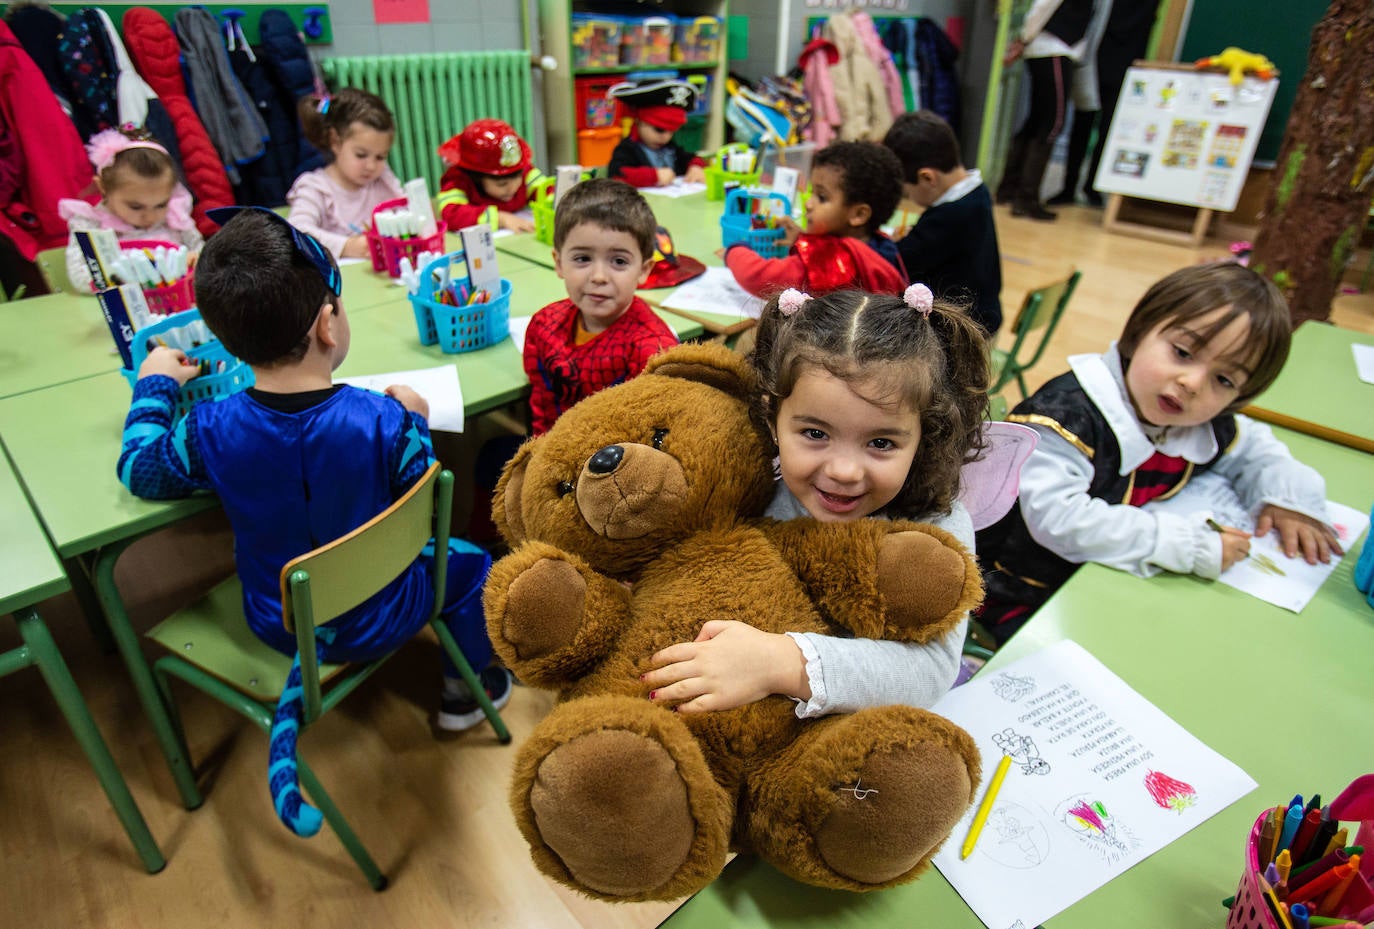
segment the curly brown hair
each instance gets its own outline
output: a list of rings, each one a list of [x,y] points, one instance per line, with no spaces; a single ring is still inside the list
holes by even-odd
[[[926,518],[947,512],[958,494],[961,466],[978,458],[983,448],[982,423],[987,403],[989,364],[983,331],[956,305],[937,300],[926,319],[900,296],[845,289],[809,299],[794,314],[783,315],[774,296],[763,311],[751,360],[760,376],[762,393],[753,413],[763,427],[775,428],[777,411],[807,367],[818,367],[847,382],[895,376],[891,391],[883,391],[920,412],[921,435],[916,457],[900,492],[879,513],[888,517]]]

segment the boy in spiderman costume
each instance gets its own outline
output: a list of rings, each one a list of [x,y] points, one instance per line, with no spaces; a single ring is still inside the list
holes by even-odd
[[[532,163],[531,148],[510,125],[499,119],[478,119],[439,147],[438,153],[449,166],[442,177],[437,201],[448,229],[456,230],[479,224],[519,232],[534,232],[533,219],[517,214],[528,207],[535,186],[544,176]]]

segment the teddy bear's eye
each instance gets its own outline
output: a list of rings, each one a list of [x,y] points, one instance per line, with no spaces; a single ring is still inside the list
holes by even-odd
[[[654,430],[652,440],[652,447],[656,449],[662,449],[663,443],[665,438],[670,431],[665,428],[658,428]]]
[[[575,488],[573,483],[565,480],[560,482],[557,486],[558,495],[561,497],[565,496],[573,492]]]

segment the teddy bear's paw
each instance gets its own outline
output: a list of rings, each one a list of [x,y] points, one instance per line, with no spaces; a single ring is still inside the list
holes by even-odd
[[[954,621],[978,602],[981,594],[981,580],[975,563],[962,549],[930,533],[922,531],[901,531],[887,534],[879,543],[877,569],[878,588],[883,600],[886,625],[889,630],[912,629]]]
[[[969,806],[979,777],[978,754],[971,738],[961,729],[929,712],[907,707],[885,707],[821,720],[770,766],[764,779],[750,787],[755,805],[747,828],[757,850],[781,870],[806,883],[861,892],[902,883],[918,876]]]
[[[510,582],[500,625],[501,636],[513,647],[518,658],[526,661],[540,658],[573,642],[583,622],[587,584],[576,566],[567,561],[551,558],[540,558],[524,569]]]
[[[728,849],[731,806],[712,775],[698,744],[675,714],[636,698],[601,696],[570,701],[557,707],[535,731],[517,759],[512,797],[518,819],[542,870],[582,891],[609,900],[672,899],[702,888],[720,872]]]

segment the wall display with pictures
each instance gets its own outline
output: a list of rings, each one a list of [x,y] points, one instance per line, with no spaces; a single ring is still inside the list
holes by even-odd
[[[1193,69],[1175,64],[1138,62],[1127,71],[1095,183],[1097,191],[1227,212],[1234,211],[1277,87],[1278,79],[1264,80],[1246,75],[1239,85],[1232,85],[1226,73]]]

